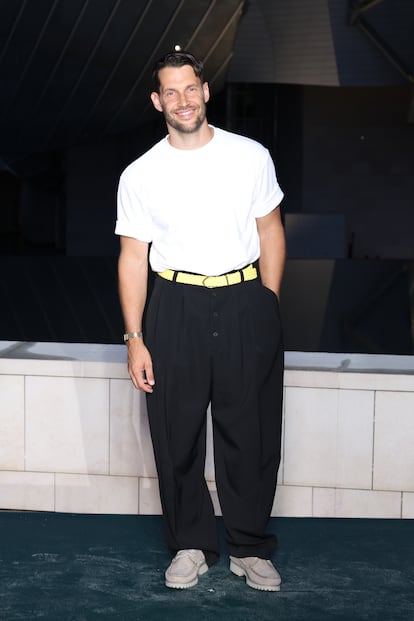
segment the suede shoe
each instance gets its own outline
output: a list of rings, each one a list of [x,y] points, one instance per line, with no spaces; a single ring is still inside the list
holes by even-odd
[[[281,578],[271,561],[255,557],[251,557],[239,558],[230,556],[230,568],[231,572],[238,576],[245,576],[247,585],[255,589],[263,591],[280,591]]]
[[[198,581],[198,576],[202,575],[208,571],[208,567],[206,563],[204,554],[201,550],[193,549],[186,549],[178,551],[165,573],[165,583],[168,588],[185,589],[196,585]]]

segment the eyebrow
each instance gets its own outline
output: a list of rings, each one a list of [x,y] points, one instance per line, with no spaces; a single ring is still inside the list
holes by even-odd
[[[162,87],[162,90],[165,91],[174,91],[178,90],[174,87],[170,86],[169,86]],[[192,82],[194,83],[187,84],[184,88],[197,87],[200,85],[196,82]]]

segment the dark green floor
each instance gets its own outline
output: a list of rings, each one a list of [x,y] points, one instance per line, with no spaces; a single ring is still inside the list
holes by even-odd
[[[279,536],[279,550],[275,561],[283,580],[281,593],[261,593],[246,587],[243,580],[229,573],[221,519],[218,524],[223,550],[222,559],[190,590],[176,591],[165,588],[162,576],[171,555],[165,550],[161,517],[95,516],[38,513],[2,512],[0,518],[0,621],[34,620],[65,621],[116,620],[125,621],[222,621],[298,621],[343,620],[414,621],[414,522],[393,520],[292,519],[286,518],[272,519],[269,529]]]

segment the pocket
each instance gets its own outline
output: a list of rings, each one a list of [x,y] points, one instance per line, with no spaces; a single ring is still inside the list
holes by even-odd
[[[278,296],[274,293],[274,291],[269,288],[261,283],[260,287],[265,294],[272,302],[275,306],[277,310],[278,314],[279,312],[279,300]]]
[[[255,295],[251,297],[251,304],[250,308],[253,332],[258,355],[263,359],[263,357],[269,360],[270,365],[274,359],[275,352],[279,350],[281,339],[281,322],[278,297],[272,290],[264,286],[260,281],[255,286]]]

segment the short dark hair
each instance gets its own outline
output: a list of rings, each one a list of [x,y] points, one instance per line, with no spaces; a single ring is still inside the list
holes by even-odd
[[[192,54],[190,52],[182,51],[174,51],[166,54],[155,63],[152,74],[152,78],[154,90],[159,93],[160,87],[159,73],[163,68],[170,67],[181,67],[187,65],[192,67],[196,76],[197,76],[203,84],[204,80],[203,74],[204,70],[204,66],[202,61],[198,59]]]

